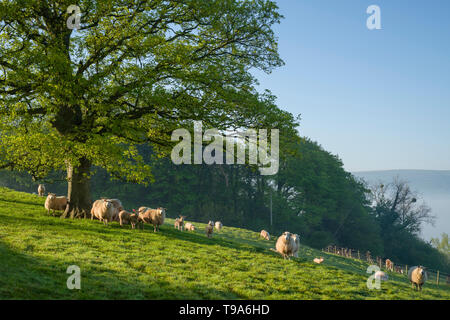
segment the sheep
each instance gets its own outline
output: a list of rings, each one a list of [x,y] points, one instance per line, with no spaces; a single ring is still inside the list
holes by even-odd
[[[260,233],[259,237],[264,239],[266,240],[270,240],[270,235],[266,230],[262,230]]]
[[[176,218],[174,224],[174,228],[178,229],[179,230],[183,231],[184,225],[184,218],[185,220],[186,216],[180,216],[182,215],[178,216],[181,218]]]
[[[388,279],[388,275],[386,274],[382,271],[378,271],[376,272],[375,273],[374,278],[377,279],[378,279],[382,281],[387,281]]]
[[[205,230],[206,235],[209,239],[211,237],[214,229],[214,222],[212,221],[208,221],[210,222],[206,225]]]
[[[386,269],[392,272],[394,271],[394,266],[393,262],[389,259],[386,259],[385,263]]]
[[[408,271],[408,278],[412,285],[412,288],[421,291],[422,289],[423,284],[428,280],[428,276],[426,271],[424,267],[420,266],[412,266]]]
[[[293,234],[291,237],[291,238],[293,241],[293,247],[292,251],[291,256],[298,258],[298,253],[300,246],[300,239],[298,235],[297,234]]]
[[[160,225],[164,224],[165,217],[166,213],[165,212],[165,208],[159,207],[161,208],[153,209],[146,207],[140,207],[139,210],[139,220],[142,224],[142,229],[144,228],[143,224],[146,223],[152,224],[154,228],[154,232],[160,231],[159,230]]]
[[[38,189],[38,195],[41,197],[45,195],[45,186],[43,184],[39,184]]]
[[[195,231],[195,226],[191,223],[186,223],[185,226],[185,230],[188,231]]]
[[[282,255],[284,259],[290,259],[289,256],[291,256],[294,248],[295,243],[293,241],[291,233],[287,232],[285,232],[277,239],[276,246],[276,250],[272,249],[271,250],[275,251]]]
[[[46,210],[48,211],[48,214],[50,214],[50,210],[52,210],[52,214],[54,217],[54,212],[57,211],[63,211],[65,210],[68,203],[67,197],[63,196],[61,196],[57,197],[54,193],[49,193],[46,200],[44,205]]]
[[[123,206],[120,200],[118,199],[112,199],[102,198],[100,199],[108,201],[112,203],[115,209],[112,216],[112,220],[115,221],[120,222],[119,215],[120,212],[124,210]]]
[[[92,219],[93,221],[94,217],[102,221],[107,226],[108,222],[112,222],[115,216],[115,212],[117,209],[115,208],[113,203],[109,201],[104,199],[99,199],[101,200],[96,200],[93,205],[91,211],[91,221]]]
[[[321,258],[317,258],[313,259],[314,262],[318,264],[320,264],[324,261],[323,257],[319,257]]]
[[[216,228],[218,232],[219,231],[222,229],[223,225],[220,221],[216,221],[218,222],[215,222],[215,230]]]
[[[138,216],[137,214],[128,212],[124,210],[123,210],[118,214],[119,218],[120,226],[123,226],[123,224],[131,224],[132,229],[135,229],[135,227],[138,222]]]

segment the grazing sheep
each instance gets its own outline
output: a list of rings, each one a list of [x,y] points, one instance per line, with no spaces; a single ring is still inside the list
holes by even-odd
[[[188,231],[195,231],[195,226],[191,223],[186,223],[185,226],[185,230]]]
[[[210,222],[206,225],[205,230],[206,235],[209,239],[211,237],[214,229],[214,222],[212,221],[208,221]]]
[[[137,214],[128,212],[124,210],[122,210],[119,214],[119,220],[120,226],[123,226],[123,224],[131,224],[132,229],[135,229],[135,227],[138,222],[138,216]]]
[[[100,199],[105,200],[111,202],[113,205],[115,210],[114,211],[112,217],[112,221],[115,221],[120,222],[119,215],[120,212],[124,210],[123,206],[120,200],[116,199],[112,199],[102,198]]]
[[[394,271],[394,266],[393,262],[389,259],[386,259],[385,263],[386,269],[392,272]]]
[[[276,249],[275,251],[279,253],[283,256],[284,259],[291,259],[288,257],[292,255],[295,244],[294,240],[292,238],[292,234],[288,232],[284,232],[277,240],[276,245]]]
[[[43,184],[39,184],[38,189],[38,194],[40,197],[44,196],[45,192],[45,186]]]
[[[321,258],[316,258],[313,260],[315,263],[320,264],[324,261],[323,257],[319,257]]]
[[[94,217],[102,221],[107,226],[108,222],[112,222],[115,216],[115,212],[117,209],[115,208],[113,203],[109,201],[104,199],[99,199],[101,200],[96,200],[93,205],[91,211],[91,221],[92,219],[93,221]]]
[[[266,240],[270,240],[270,235],[266,230],[262,230],[260,233],[259,237],[264,239]]]
[[[184,218],[185,220],[186,216],[180,216],[182,215],[178,216],[181,218],[176,218],[174,223],[174,227],[179,230],[183,231],[184,225]]]
[[[388,275],[386,274],[382,271],[378,271],[376,272],[375,273],[374,278],[377,279],[378,279],[382,281],[387,281],[388,279]]]
[[[146,223],[152,224],[154,228],[154,232],[160,231],[159,230],[160,225],[164,224],[165,217],[166,213],[165,212],[165,208],[161,207],[157,209],[153,209],[145,207],[140,207],[139,210],[139,219],[141,223],[142,221],[142,230],[143,228],[143,224]]]
[[[412,285],[412,289],[422,290],[422,285],[428,280],[428,276],[426,271],[424,267],[420,266],[412,266],[408,271],[408,278]]]
[[[223,225],[220,221],[216,221],[218,222],[215,222],[215,228],[218,230],[216,231],[220,231],[222,229]]]
[[[298,259],[298,251],[300,247],[300,240],[299,235],[295,234],[291,234],[291,239],[293,242],[293,247],[292,251],[291,256],[297,257]]]
[[[57,197],[54,193],[49,193],[45,202],[45,208],[48,212],[48,214],[50,214],[50,210],[52,210],[52,214],[54,217],[54,212],[57,211],[63,211],[65,210],[68,203],[67,198],[68,197],[62,196]]]

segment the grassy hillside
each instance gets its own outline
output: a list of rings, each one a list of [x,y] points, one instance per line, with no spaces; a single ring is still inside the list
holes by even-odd
[[[429,240],[433,237],[440,237],[441,233],[450,231],[450,216],[449,212],[450,204],[450,170],[387,170],[385,171],[375,171],[353,172],[354,176],[365,179],[368,183],[373,184],[381,182],[386,184],[391,182],[397,176],[406,181],[412,189],[418,192],[423,199],[432,209],[432,213],[437,216],[436,226],[425,224],[421,234],[424,239]]]
[[[156,235],[149,225],[143,231],[120,227],[117,222],[105,227],[99,221],[83,220],[64,220],[47,215],[43,207],[44,199],[0,187],[0,299],[7,299],[446,299],[450,299],[450,287],[427,283],[422,293],[414,292],[403,276],[391,274],[389,282],[383,282],[381,290],[368,290],[366,286],[366,264],[359,261],[331,255],[302,246],[299,259],[285,260],[269,249],[276,242],[259,240],[257,233],[242,229],[225,227],[220,233],[215,233],[212,239],[207,239],[203,233],[204,224],[194,223],[198,228],[197,232],[191,233],[175,230],[170,218]],[[78,265],[81,269],[81,290],[69,290],[66,286],[67,277],[66,270],[69,265]],[[325,259],[322,265],[313,264],[312,259],[323,255]]]

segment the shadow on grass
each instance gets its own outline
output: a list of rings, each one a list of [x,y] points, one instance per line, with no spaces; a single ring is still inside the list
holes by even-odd
[[[71,290],[67,288],[67,280],[70,275],[65,272],[70,265],[77,265],[77,261],[63,261],[56,259],[43,259],[11,249],[7,244],[0,242],[0,299],[128,299],[132,300],[139,299],[149,299],[153,300],[164,299],[237,299],[247,297],[238,297],[229,292],[222,291],[215,288],[192,283],[188,286],[182,283],[171,283],[147,274],[144,281],[140,273],[135,272],[134,276],[126,275],[97,266],[87,266],[79,265],[81,272],[81,290]]]

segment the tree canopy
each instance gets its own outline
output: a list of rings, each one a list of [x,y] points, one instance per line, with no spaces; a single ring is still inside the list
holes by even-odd
[[[75,215],[86,209],[89,192],[86,183],[92,165],[104,168],[115,177],[139,183],[148,183],[152,177],[151,168],[140,155],[137,146],[141,144],[151,144],[156,152],[166,154],[171,145],[170,136],[173,129],[189,126],[193,120],[202,120],[205,125],[221,130],[243,128],[277,128],[294,135],[296,123],[292,115],[276,107],[275,98],[270,92],[260,93],[254,88],[257,82],[250,70],[258,69],[268,72],[283,64],[277,52],[277,42],[271,27],[282,19],[273,0],[246,1],[228,0],[140,1],[136,0],[120,1],[77,1],[81,11],[81,23],[78,31],[67,28],[67,21],[71,13],[66,11],[72,1],[18,0],[13,1],[0,1],[0,149],[0,167],[13,167],[19,170],[27,170],[37,179],[41,179],[54,169],[67,169],[71,202]]]

